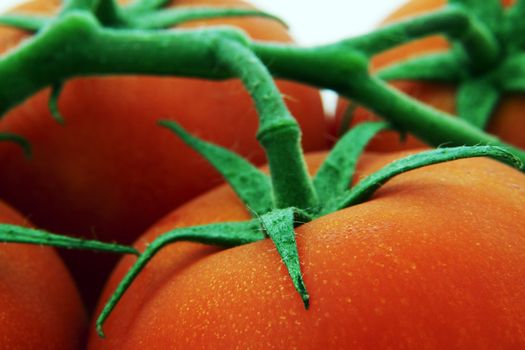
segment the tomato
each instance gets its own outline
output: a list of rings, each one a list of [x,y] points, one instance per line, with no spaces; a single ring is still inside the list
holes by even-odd
[[[495,111],[487,127],[487,131],[498,136],[503,140],[521,148],[525,148],[525,139],[522,134],[525,129],[525,121],[522,117],[522,112],[525,107],[525,100],[522,95],[507,95],[501,101]],[[457,90],[455,86],[439,83],[408,81],[393,81],[392,86],[421,101],[442,111],[452,114],[456,114],[455,96]],[[404,59],[415,57],[419,55],[448,50],[449,46],[448,41],[439,36],[430,36],[392,49],[374,57],[371,66],[372,72]],[[383,21],[382,25],[390,24],[403,19],[437,10],[441,8],[446,4],[446,0],[411,0],[389,16]],[[405,141],[401,142],[398,132],[384,132],[371,142],[369,149],[376,151],[409,149],[424,146],[422,142],[409,135]],[[331,132],[337,134],[349,104],[346,100],[340,100],[338,104],[335,121]],[[357,108],[352,119],[352,124],[359,123],[364,121],[378,119],[373,113],[363,108]],[[502,0],[503,6],[509,6],[515,1],[511,0]]]
[[[194,243],[179,242],[166,247],[153,258],[133,283],[109,317],[104,327],[106,339],[100,339],[92,328],[88,349],[138,349],[146,346],[159,349],[222,348],[374,349],[379,348],[441,349],[458,348],[524,348],[525,338],[522,328],[525,323],[525,247],[525,177],[520,172],[489,159],[468,159],[430,166],[399,175],[380,188],[369,201],[314,220],[295,229],[305,282],[310,295],[310,309],[306,311],[272,242],[266,240],[225,250]],[[250,215],[230,189],[223,186],[180,207],[151,228],[135,245],[141,250],[158,235],[174,228],[215,222],[247,220]],[[360,178],[398,157],[402,154],[367,154],[360,162],[357,173]],[[101,302],[105,302],[135,259],[127,256],[120,262],[106,286]],[[325,154],[315,154],[307,158],[313,171],[320,163]]]
[[[0,337],[3,349],[78,349],[83,339],[87,318],[77,289],[67,269],[59,257],[52,248],[42,247],[23,244],[0,243]],[[23,217],[5,204],[0,201],[0,222],[24,226],[28,224]]]
[[[65,119],[65,126],[60,126],[52,119],[47,106],[49,91],[43,91],[9,113],[0,124],[0,131],[8,131],[24,136],[32,143],[34,158],[28,161],[14,145],[0,145],[0,162],[3,167],[0,177],[0,194],[39,226],[58,233],[72,234],[125,243],[133,242],[140,233],[167,212],[197,194],[221,182],[220,175],[194,152],[170,133],[156,125],[159,118],[175,119],[188,130],[202,137],[235,150],[257,163],[264,161],[264,154],[254,137],[258,123],[254,106],[243,86],[237,81],[216,82],[194,79],[142,76],[77,78],[67,82],[59,100],[59,107]],[[301,122],[305,149],[322,149],[326,144],[325,123],[318,90],[281,80],[278,84],[292,113]],[[224,23],[243,28],[255,39],[290,42],[290,38],[281,23],[263,18],[243,18],[199,21],[188,25],[192,27]],[[86,257],[75,251],[72,261],[74,274],[90,276],[81,289],[95,289],[95,284],[101,284],[108,271],[106,255],[98,255],[95,262],[86,263]],[[0,27],[1,51],[16,47],[26,35],[16,29]],[[20,12],[54,13],[61,1],[40,0],[21,6]],[[183,0],[172,2],[174,6],[185,5],[250,6],[239,0]]]

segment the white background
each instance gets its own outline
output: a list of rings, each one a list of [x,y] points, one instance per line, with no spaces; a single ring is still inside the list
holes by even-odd
[[[310,45],[330,42],[335,40],[360,34],[374,27],[387,14],[407,0],[304,0],[247,0],[263,10],[279,16],[289,24],[293,35],[301,45]],[[25,0],[0,0],[0,12],[16,4]]]

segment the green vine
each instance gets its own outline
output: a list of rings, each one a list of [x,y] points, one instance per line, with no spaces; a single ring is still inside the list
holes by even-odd
[[[458,71],[482,71],[468,62],[482,56],[486,62],[480,65],[485,67],[496,60],[504,62],[485,74],[502,86],[510,86],[514,91],[521,90],[523,78],[517,78],[508,71],[523,71],[523,60],[514,54],[506,58],[500,58],[500,43],[480,19],[465,9],[467,5],[453,4],[435,13],[392,25],[361,37],[349,39],[330,45],[308,48],[251,41],[241,32],[231,28],[201,29],[189,31],[156,31],[109,27],[103,26],[92,12],[84,9],[94,5],[90,2],[72,1],[61,16],[49,22],[26,44],[0,58],[0,79],[13,88],[0,91],[0,113],[4,113],[41,89],[77,76],[130,74],[174,75],[212,79],[225,79],[235,77],[230,66],[216,64],[221,50],[235,50],[241,46],[256,55],[266,66],[272,75],[334,90],[388,119],[395,128],[412,133],[434,147],[442,144],[459,145],[491,144],[509,148],[523,160],[525,152],[502,142],[469,123],[453,118],[446,118],[446,114],[426,106],[391,89],[382,81],[370,75],[368,71],[368,60],[373,55],[393,47],[427,35],[443,34],[462,47],[451,61],[452,74],[442,73],[447,76],[470,76],[470,72],[457,74],[458,67],[466,64],[467,68]],[[477,125],[484,125],[481,115],[486,114],[496,103],[497,95],[491,89],[472,87],[478,91],[488,91],[491,97],[465,120],[478,120]],[[426,59],[427,65],[435,70],[443,67],[431,59]],[[478,103],[464,103],[463,113],[469,113],[470,107]],[[402,69],[398,67],[396,77],[400,77]],[[68,46],[68,51],[59,50]],[[85,39],[79,43],[78,37]],[[422,68],[418,71],[430,71]]]

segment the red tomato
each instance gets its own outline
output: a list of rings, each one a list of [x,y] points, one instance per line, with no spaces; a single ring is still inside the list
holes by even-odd
[[[42,247],[24,244],[0,243],[0,336],[2,349],[79,349],[83,338],[87,318],[77,289],[66,267],[52,248]],[[0,222],[24,226],[28,224],[19,214],[0,201]]]
[[[104,328],[107,339],[100,339],[92,330],[88,349],[137,349],[145,347],[163,349],[228,349],[239,348],[262,349],[382,349],[525,348],[525,335],[522,330],[525,320],[525,213],[525,177],[520,172],[488,159],[467,159],[431,166],[400,175],[386,184],[367,202],[317,219],[296,229],[298,248],[305,280],[311,298],[310,310],[305,309],[272,242],[268,240],[224,250],[199,244],[180,242],[165,248],[146,266],[109,317]],[[184,205],[167,216],[139,239],[136,245],[140,250],[155,237],[174,228],[220,221],[248,220],[248,213],[229,188],[223,186]],[[401,155],[366,155],[360,163],[357,174],[362,177]],[[106,287],[100,303],[104,303],[135,259],[131,256],[121,261]],[[318,154],[309,157],[310,166],[315,169],[325,155]]]
[[[19,149],[11,145],[0,145],[0,162],[3,167],[0,176],[0,194],[39,225],[54,232],[94,237],[107,241],[132,242],[152,223],[170,210],[197,194],[221,182],[217,172],[171,133],[157,126],[159,118],[175,119],[189,131],[215,143],[231,148],[260,164],[265,155],[254,137],[258,123],[253,103],[242,85],[237,81],[216,82],[194,79],[127,76],[76,79],[67,83],[59,101],[59,107],[66,121],[65,126],[60,126],[52,119],[47,107],[48,91],[43,91],[9,113],[0,124],[0,131],[14,132],[27,138],[33,146],[35,156],[30,160],[25,159]],[[318,91],[292,82],[282,81],[278,83],[292,113],[301,123],[305,150],[322,149],[326,142],[324,118]],[[266,18],[246,18],[200,21],[190,26],[200,26],[223,23],[241,27],[256,39],[290,42],[290,36],[280,23]],[[82,289],[90,288],[106,279],[108,268],[106,255],[98,255],[95,262],[86,263],[85,255],[74,252],[74,275],[90,275]],[[0,27],[1,50],[16,46],[26,35],[16,29]],[[210,1],[186,0],[174,1],[172,5],[250,6],[239,0],[220,0]],[[54,12],[61,1],[42,0],[20,7],[25,12]]]
[[[522,112],[525,108],[525,100],[522,95],[509,95],[502,99],[487,127],[487,131],[498,136],[503,140],[521,148],[525,148],[525,139],[522,134],[525,129],[525,120],[522,116]],[[455,103],[456,87],[444,84],[423,82],[405,81],[394,81],[391,85],[410,96],[442,111],[452,114],[456,113]],[[433,52],[446,51],[449,47],[448,41],[439,36],[432,36],[405,44],[375,56],[372,62],[372,72],[402,60]],[[421,15],[441,8],[446,4],[446,0],[411,0],[384,20],[382,25],[388,24],[417,15]],[[371,142],[369,149],[376,151],[387,151],[416,148],[425,145],[410,134],[405,142],[400,142],[399,134],[394,132],[383,132]],[[341,126],[342,120],[348,107],[348,102],[344,100],[339,100],[335,121],[332,130],[336,135]],[[358,123],[369,120],[375,120],[379,118],[371,112],[363,108],[358,108],[353,115],[352,124]],[[503,6],[510,6],[515,0],[502,0]]]

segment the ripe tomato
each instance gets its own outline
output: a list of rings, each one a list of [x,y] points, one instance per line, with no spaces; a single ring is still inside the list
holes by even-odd
[[[525,129],[525,119],[521,117],[525,106],[525,100],[522,95],[509,95],[502,99],[495,111],[487,127],[487,131],[498,136],[503,140],[521,148],[525,148],[525,139],[522,134]],[[407,81],[394,81],[391,85],[410,96],[438,109],[451,114],[456,114],[455,96],[457,90],[455,86],[439,83]],[[385,67],[404,59],[415,57],[419,55],[448,50],[449,46],[448,41],[439,36],[431,36],[394,48],[374,57],[371,67],[372,71]],[[445,6],[447,0],[411,0],[389,16],[383,21],[382,25],[386,25],[403,19],[437,10]],[[422,142],[409,135],[405,142],[400,142],[399,134],[392,132],[383,132],[371,142],[369,149],[376,151],[409,149],[424,146]],[[331,131],[337,135],[349,103],[345,100],[339,100],[335,121]],[[363,108],[357,108],[353,115],[352,124],[359,123],[364,121],[378,119],[373,113]],[[512,0],[502,0],[503,6],[509,6],[515,2]]]
[[[24,244],[0,243],[0,337],[3,349],[79,349],[82,341],[87,320],[78,291],[66,267],[52,248],[35,246]],[[27,225],[27,221],[4,203],[0,202],[0,222],[6,224]]]
[[[152,223],[170,210],[197,194],[221,182],[220,175],[194,152],[169,132],[158,127],[156,123],[159,118],[175,119],[188,130],[206,139],[235,150],[257,163],[262,163],[264,156],[254,137],[258,123],[253,103],[242,85],[237,81],[214,82],[196,79],[126,76],[75,79],[67,82],[59,101],[59,107],[67,123],[62,127],[52,119],[47,107],[48,91],[43,91],[9,113],[0,124],[0,130],[12,132],[26,137],[33,145],[34,159],[26,160],[19,149],[11,145],[0,145],[0,163],[4,166],[0,178],[0,194],[40,226],[54,232],[87,236],[107,241],[131,242]],[[282,81],[278,83],[292,113],[302,125],[304,146],[307,150],[324,148],[326,140],[324,117],[318,91],[292,82]],[[255,39],[290,42],[290,38],[283,26],[278,22],[262,18],[243,18],[200,21],[187,26],[202,26],[223,23],[243,28]],[[108,271],[105,255],[97,255],[98,268],[86,263],[85,255],[75,252],[73,274],[90,276],[86,289],[102,283]],[[27,35],[11,28],[0,27],[1,52],[14,47]],[[250,6],[239,0],[180,0],[171,2],[173,6],[185,5]],[[21,6],[20,12],[54,12],[62,1],[40,0]]]
[[[520,172],[488,159],[467,159],[431,166],[400,175],[383,186],[368,202],[319,218],[296,229],[298,248],[306,285],[311,296],[310,310],[305,310],[272,242],[268,240],[224,250],[194,243],[177,242],[159,252],[139,275],[109,317],[104,328],[107,339],[100,339],[92,329],[88,349],[137,349],[145,346],[162,349],[215,348],[289,348],[312,349],[388,348],[435,349],[464,348],[519,348],[525,346],[525,336],[521,329],[525,321],[525,231],[525,177]],[[137,246],[140,250],[155,237],[174,228],[220,221],[235,221],[248,219],[248,212],[228,187],[221,187],[184,205],[167,216],[138,240]],[[359,176],[367,175],[401,154],[377,155],[364,156],[358,167]],[[134,260],[127,256],[121,261],[107,285],[100,302],[104,303]],[[310,167],[316,168],[325,155],[317,154],[309,157]]]

